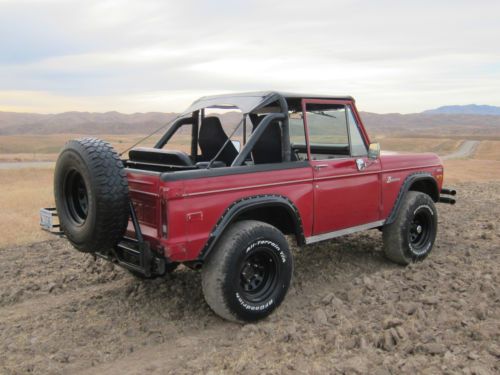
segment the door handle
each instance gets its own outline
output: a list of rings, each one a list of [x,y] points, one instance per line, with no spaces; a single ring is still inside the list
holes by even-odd
[[[314,167],[316,170],[320,170],[320,169],[328,167],[328,164],[318,164],[314,165]]]
[[[359,158],[357,159],[356,160],[356,164],[358,171],[361,171],[365,169],[368,165],[367,164],[363,159]]]

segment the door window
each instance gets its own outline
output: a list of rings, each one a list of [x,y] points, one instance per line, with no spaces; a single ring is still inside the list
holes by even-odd
[[[311,153],[311,159],[316,160],[339,158],[344,158],[350,155],[348,126],[347,125],[346,108],[344,105],[332,104],[317,104],[313,103],[306,106],[306,115]]]

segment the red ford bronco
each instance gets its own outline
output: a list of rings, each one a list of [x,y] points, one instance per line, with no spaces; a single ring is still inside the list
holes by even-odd
[[[196,101],[172,122],[165,133],[152,148],[132,148],[124,161],[105,141],[89,138],[68,141],[61,152],[56,165],[54,183],[56,209],[41,209],[41,226],[54,231],[57,216],[60,230],[76,249],[94,254],[128,269],[138,277],[151,278],[173,271],[178,264],[201,270],[203,291],[208,305],[221,317],[235,321],[255,321],[268,315],[283,301],[292,279],[293,261],[285,235],[290,235],[301,246],[364,230],[379,228],[383,233],[384,252],[388,259],[403,265],[424,259],[432,250],[437,232],[437,213],[434,202],[454,203],[455,190],[443,189],[443,164],[435,154],[381,154],[378,143],[371,143],[351,97],[301,95],[277,92],[257,92],[241,94],[204,97]],[[237,116],[233,126],[223,126],[221,120]]]

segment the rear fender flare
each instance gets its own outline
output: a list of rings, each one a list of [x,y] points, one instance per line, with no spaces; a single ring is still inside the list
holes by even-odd
[[[233,202],[224,212],[214,227],[205,245],[199,255],[197,260],[204,261],[213,249],[221,236],[229,225],[234,222],[237,217],[249,210],[262,207],[278,207],[286,209],[292,219],[294,227],[294,234],[296,235],[297,241],[300,245],[305,244],[305,239],[302,222],[299,211],[292,201],[286,197],[281,195],[258,195],[244,198]]]
[[[410,191],[413,184],[418,181],[429,181],[433,187],[433,195],[430,197],[436,202],[439,197],[439,191],[437,182],[434,177],[430,173],[426,172],[417,172],[407,176],[402,185],[399,192],[393,207],[387,219],[383,225],[387,225],[393,223],[401,206],[402,202],[408,191]]]

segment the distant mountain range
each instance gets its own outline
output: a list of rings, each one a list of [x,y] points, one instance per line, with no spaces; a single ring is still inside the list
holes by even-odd
[[[126,114],[115,112],[98,113],[82,112],[68,112],[57,114],[43,114],[0,112],[0,135],[12,135],[33,134],[37,135],[60,134],[82,134],[86,135],[121,134],[147,134],[170,122],[177,115],[174,113],[161,113],[157,112]],[[460,108],[467,108],[471,106],[449,106],[413,114],[379,114],[367,112],[361,112],[362,119],[371,134],[391,135],[430,136],[439,136],[500,137],[500,107],[484,106],[473,106],[482,108],[487,107],[489,112],[496,107],[499,115],[455,112]],[[238,123],[240,116],[234,112],[230,112],[223,115],[225,123]]]
[[[500,107],[496,106],[484,105],[468,104],[470,105],[454,105],[444,106],[434,109],[424,111],[421,113],[428,114],[459,114],[482,115],[500,115]]]
[[[124,114],[117,112],[96,113],[84,112],[68,112],[57,114],[40,114],[5,112],[0,112],[0,135],[29,134],[51,134],[64,133],[87,134],[91,135],[100,134],[142,134],[150,132],[167,123],[175,117],[176,113],[166,113],[152,112],[146,113]]]

